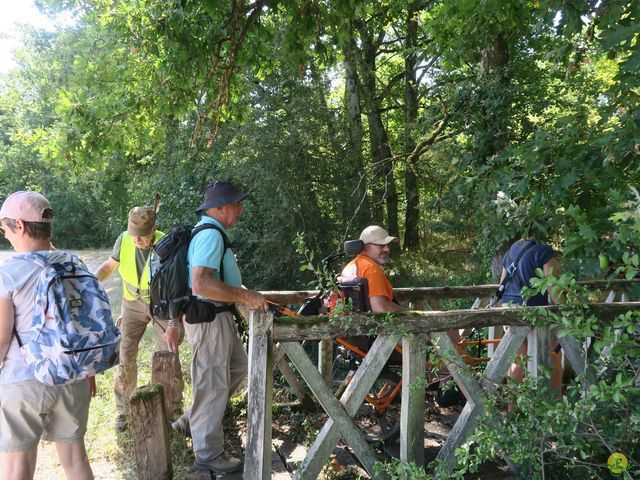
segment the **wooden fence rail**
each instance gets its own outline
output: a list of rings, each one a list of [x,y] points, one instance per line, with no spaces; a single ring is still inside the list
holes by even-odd
[[[522,319],[522,313],[517,309],[480,309],[472,310],[433,311],[409,311],[396,313],[390,322],[386,314],[354,313],[349,316],[348,325],[340,325],[339,320],[331,321],[327,315],[296,317],[279,317],[274,320],[272,337],[275,342],[330,339],[342,336],[369,335],[372,328],[393,331],[395,326],[400,326],[408,333],[415,334],[441,332],[453,329],[463,329],[469,327],[483,327],[501,325],[528,326],[527,322]],[[639,302],[624,302],[622,303],[606,303],[590,305],[591,312],[604,321],[609,321],[619,315],[637,307]],[[559,306],[537,307],[538,308],[553,311],[559,311]],[[373,317],[379,321],[372,321]]]
[[[482,411],[481,398],[503,381],[516,351],[526,337],[529,343],[529,374],[537,376],[538,368],[549,364],[549,328],[531,328],[523,318],[521,309],[493,309],[477,308],[470,310],[400,312],[392,317],[383,314],[353,314],[346,323],[331,320],[328,316],[294,317],[274,317],[270,312],[250,311],[248,432],[243,479],[271,479],[271,441],[272,379],[274,364],[274,351],[283,350],[329,417],[295,474],[295,479],[313,479],[317,477],[341,438],[347,443],[372,478],[384,478],[383,474],[374,472],[375,454],[352,419],[399,341],[403,341],[402,389],[400,446],[401,460],[423,464],[424,398],[409,386],[425,375],[424,354],[421,350],[428,335],[439,354],[448,361],[447,368],[468,401],[437,457],[451,467],[455,464],[453,454],[477,425]],[[372,325],[378,337],[340,398],[336,399],[330,387],[299,344],[303,340],[325,340],[343,336],[371,334]],[[465,363],[447,334],[446,330],[500,325],[512,325],[498,345],[479,380]],[[405,302],[438,302],[443,298],[478,297],[490,296],[497,286],[488,286],[398,289],[393,292]],[[602,321],[610,321],[618,315],[631,310],[640,310],[640,302],[592,304],[589,310]],[[585,371],[586,357],[583,346],[570,337],[559,338],[567,360],[577,373]],[[265,292],[269,299],[286,304],[300,303],[315,292]],[[622,290],[626,281],[584,282],[595,287]],[[549,306],[541,308],[553,311],[561,307]]]
[[[427,287],[403,288],[393,288],[394,298],[402,304],[407,304],[411,302],[423,302],[431,298],[440,299],[472,298],[481,297],[491,297],[495,292],[498,286],[497,284],[489,284],[485,285],[461,286]],[[305,299],[319,294],[317,290],[308,290],[304,291],[265,291],[261,292],[270,300],[282,304],[299,305],[303,303]],[[578,281],[578,285],[584,285],[594,289],[621,291],[634,281],[618,279],[611,280],[600,280]]]

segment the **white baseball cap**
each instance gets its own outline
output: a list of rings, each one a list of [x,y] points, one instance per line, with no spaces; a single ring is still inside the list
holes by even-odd
[[[371,244],[386,245],[390,243],[399,241],[398,237],[389,236],[387,231],[381,227],[376,225],[372,225],[365,228],[360,235],[360,239],[366,244]]]

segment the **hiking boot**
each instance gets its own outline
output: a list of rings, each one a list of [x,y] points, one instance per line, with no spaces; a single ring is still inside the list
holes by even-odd
[[[118,432],[124,432],[128,427],[128,419],[126,414],[119,414],[116,419],[115,426],[115,430]]]
[[[216,474],[212,471],[208,469],[203,469],[195,467],[192,471],[194,473],[194,477],[192,477],[196,480],[215,480],[218,478]]]
[[[206,464],[202,464],[198,462],[193,463],[196,469],[204,470],[208,470],[217,474],[230,473],[240,470],[243,464],[241,460],[232,456],[225,451],[223,454],[219,456],[213,461]]]
[[[175,421],[171,423],[172,430],[186,437],[191,438],[191,434],[190,427],[189,423],[181,417]]]

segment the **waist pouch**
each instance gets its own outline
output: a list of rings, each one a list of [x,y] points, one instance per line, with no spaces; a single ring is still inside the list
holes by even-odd
[[[192,297],[187,307],[185,321],[190,324],[207,323],[214,321],[218,313],[231,312],[235,316],[236,309],[234,304],[217,305],[213,303],[200,300],[196,297]]]

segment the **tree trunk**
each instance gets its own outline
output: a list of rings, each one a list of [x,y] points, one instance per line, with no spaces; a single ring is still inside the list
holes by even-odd
[[[418,101],[416,89],[416,55],[418,26],[415,16],[418,9],[414,1],[409,3],[407,14],[405,47],[404,118],[405,152],[407,159],[405,166],[405,196],[406,200],[405,231],[403,246],[404,250],[415,250],[419,245],[420,198],[419,194],[417,158],[410,155],[417,146],[413,136],[413,127],[418,115]]]
[[[503,35],[499,35],[492,41],[491,45],[485,48],[482,53],[481,68],[481,75],[486,78],[494,75],[507,65],[509,58],[508,45]]]
[[[507,242],[501,245],[496,253],[492,258],[490,267],[493,281],[496,283],[498,283],[500,279],[502,271],[502,261],[504,256],[507,252],[511,244],[512,243]]]
[[[376,66],[377,44],[373,42],[371,37],[365,26],[361,26],[359,30],[362,43],[362,61],[361,90],[365,104],[370,140],[372,179],[370,183],[372,194],[372,211],[373,221],[378,224],[383,224],[384,211],[383,206],[387,207],[387,220],[386,225],[390,234],[395,236],[399,235],[397,194],[393,172],[394,162],[388,139],[388,135],[382,120],[380,101],[376,91],[376,80],[375,76]]]
[[[394,167],[395,163],[392,159],[392,155],[388,140],[386,129],[383,127],[382,131],[384,135],[382,151],[385,159],[388,159],[389,163],[385,179],[385,196],[387,211],[387,224],[390,235],[400,237],[398,213],[398,198],[394,174]]]
[[[478,151],[483,155],[485,162],[505,148],[510,140],[508,136],[510,113],[509,79],[506,67],[509,60],[508,44],[502,35],[498,35],[483,51],[480,67],[485,89],[485,95],[494,97],[488,103],[492,105],[491,111],[484,111],[482,131],[488,133],[485,137],[485,141],[479,145]],[[502,269],[502,258],[510,246],[511,242],[498,246],[498,250],[492,260],[491,264],[492,278],[497,282],[500,277]]]
[[[369,221],[370,213],[367,198],[367,178],[364,166],[363,155],[363,132],[360,101],[359,82],[355,57],[355,51],[356,47],[352,32],[353,27],[350,21],[343,22],[346,38],[342,41],[342,49],[344,57],[345,85],[345,103],[347,107],[347,121],[349,128],[349,143],[347,156],[349,177],[354,183],[354,188],[352,195],[355,201],[354,205],[358,210],[355,216],[357,225],[361,226]]]
[[[509,60],[508,45],[504,37],[500,34],[483,50],[480,68],[484,86],[484,95],[488,97],[484,103],[490,106],[490,110],[483,112],[484,116],[481,126],[480,131],[485,133],[480,137],[484,139],[478,146],[478,152],[487,161],[502,150],[508,143],[510,108],[511,102],[508,93],[509,78],[506,69]]]

